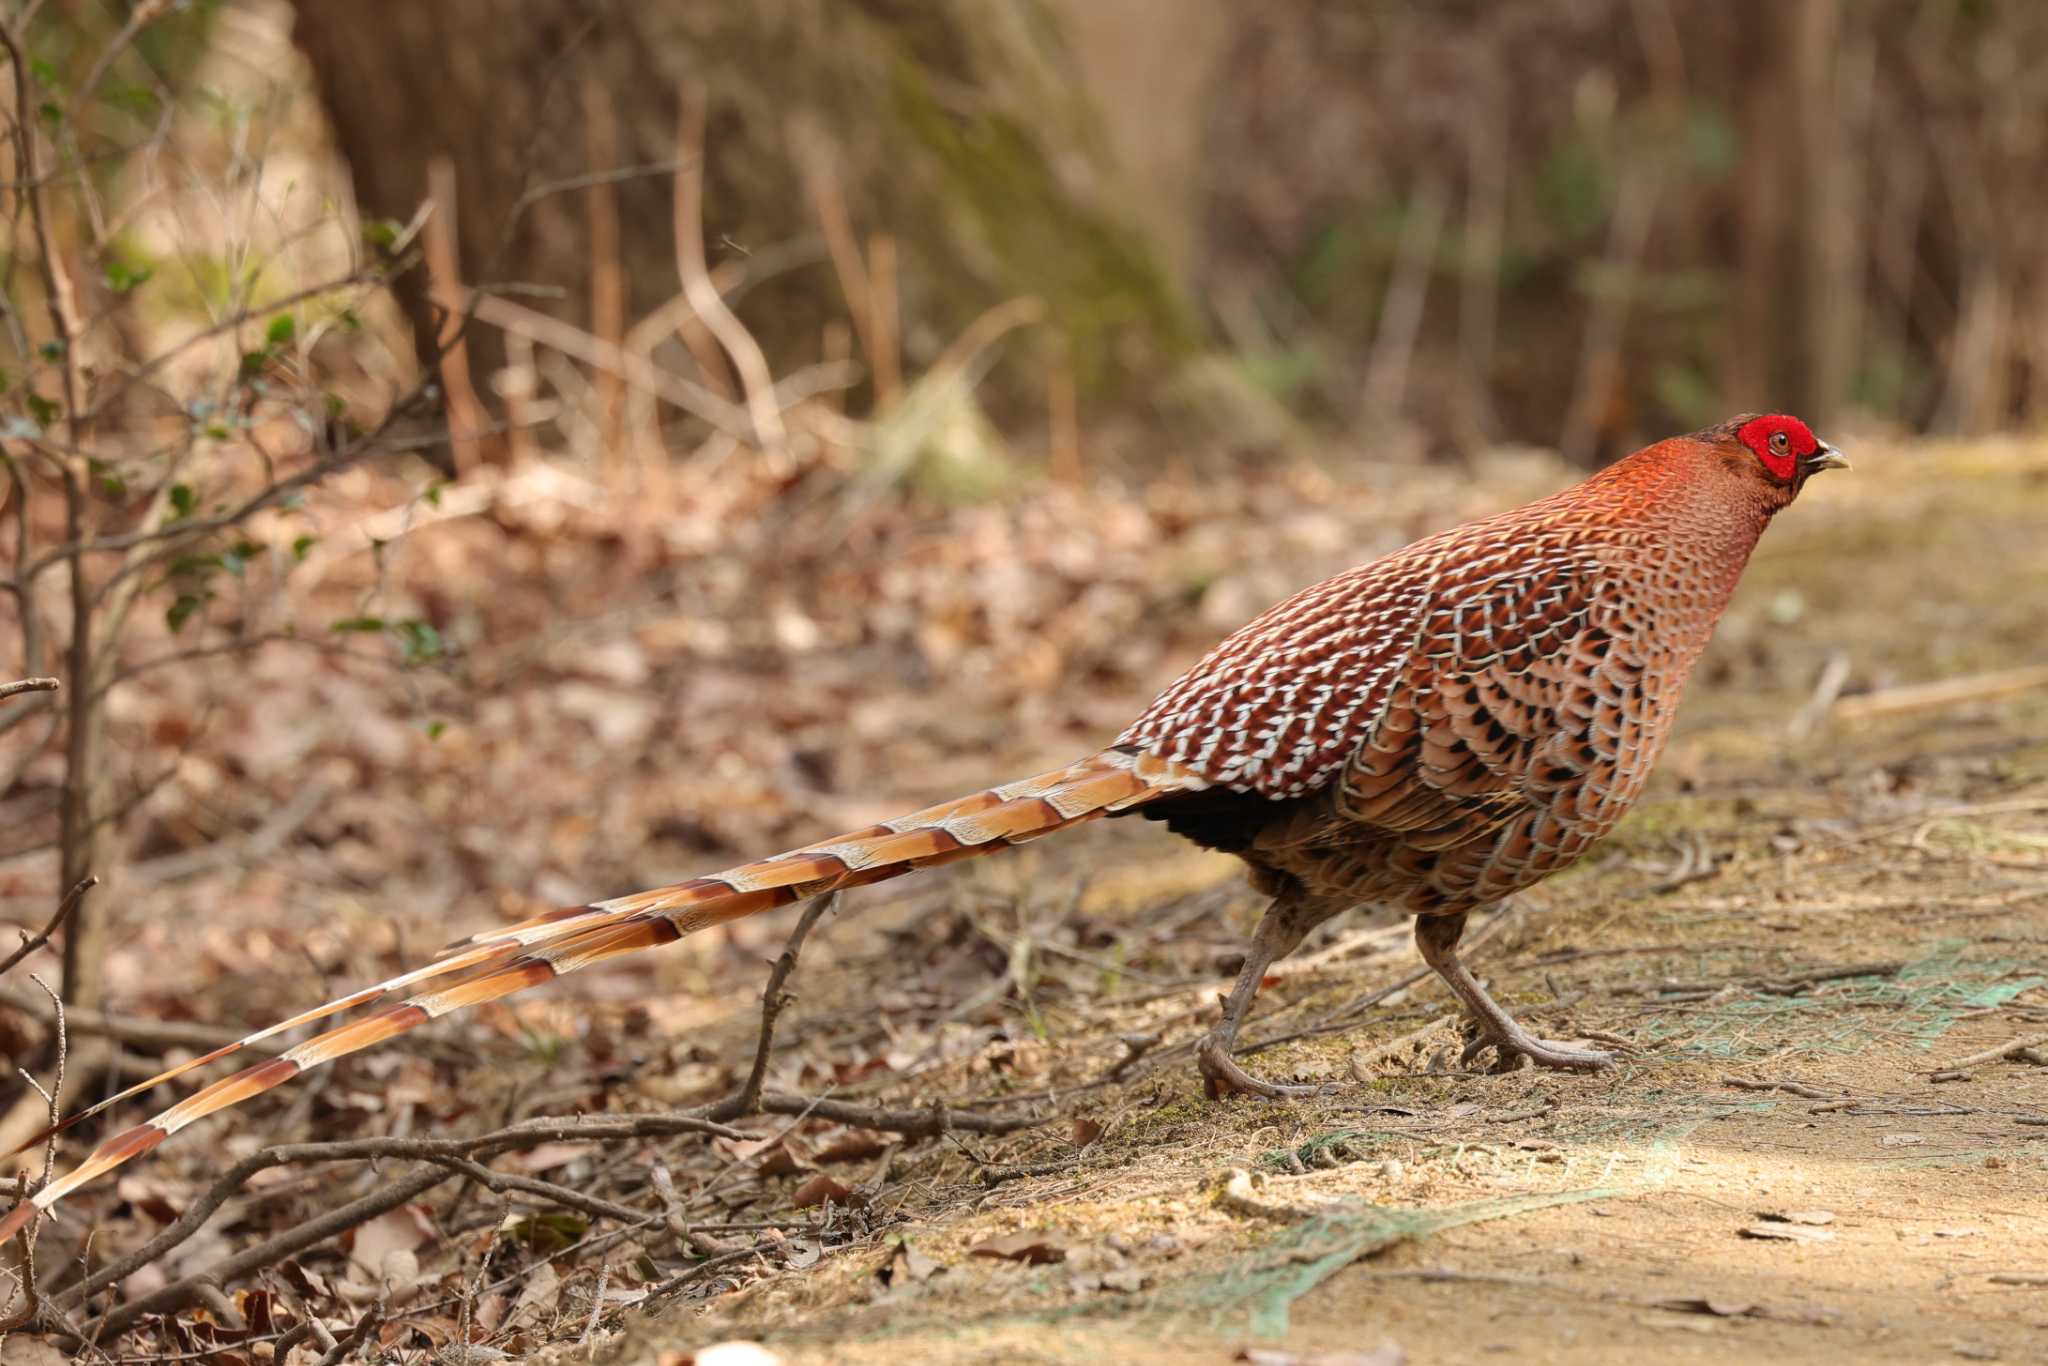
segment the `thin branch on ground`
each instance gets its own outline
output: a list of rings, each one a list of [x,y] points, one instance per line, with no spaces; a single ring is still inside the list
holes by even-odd
[[[186,1022],[153,1020],[73,1007],[67,1011],[68,1024],[74,1035],[107,1038],[141,1048],[193,1048],[206,1051],[239,1041],[243,1037],[240,1031]],[[27,994],[0,989],[0,1006],[14,1009],[47,1024],[54,1019],[43,1004]],[[282,1046],[267,1041],[249,1046],[252,1051],[269,1054],[282,1051]]]
[[[2048,1047],[2048,1033],[2012,1040],[1956,1059],[1948,1060],[1927,1070],[1935,1072],[1954,1071],[1997,1060],[2017,1057],[2019,1054]]]
[[[385,1317],[385,1302],[381,1298],[366,1310],[346,1339],[338,1341],[328,1348],[318,1360],[315,1366],[337,1366],[346,1361],[354,1359],[358,1349],[366,1345]]]
[[[759,1113],[779,1115],[807,1115],[854,1127],[873,1128],[916,1138],[931,1137],[955,1131],[991,1134],[1005,1134],[1037,1127],[1046,1121],[1033,1117],[1006,1119],[959,1113],[937,1103],[929,1108],[893,1110],[770,1092],[760,1098]]]
[[[710,1120],[722,1122],[759,1113],[763,1084],[773,1050],[776,1026],[781,1012],[792,998],[784,993],[784,985],[795,970],[803,943],[811,930],[822,916],[837,905],[840,893],[834,891],[809,900],[771,971],[762,995],[761,1020],[754,1059],[747,1078],[737,1093],[713,1106],[706,1114]]]
[[[436,1166],[422,1190],[458,1174],[481,1180],[475,1165],[481,1160],[546,1143],[660,1137],[693,1132],[743,1141],[748,1135],[700,1116],[679,1113],[578,1119],[534,1119],[463,1139],[381,1138],[271,1146],[237,1162],[155,1238],[60,1293],[57,1303],[68,1307],[121,1280],[191,1238],[227,1199],[261,1171],[280,1166],[333,1161],[411,1158]],[[496,1183],[556,1198],[575,1195],[550,1183],[485,1172]],[[332,1234],[354,1226],[352,1222],[331,1223],[339,1211],[312,1222]],[[393,1205],[370,1206],[373,1196],[344,1208],[365,1209],[364,1220]],[[609,1217],[643,1218],[643,1211],[612,1207],[601,1211]],[[260,1260],[222,1272],[225,1278],[269,1263]],[[292,1243],[282,1257],[320,1239]]]

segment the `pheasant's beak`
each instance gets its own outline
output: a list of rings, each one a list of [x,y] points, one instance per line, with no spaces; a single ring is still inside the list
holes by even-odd
[[[1804,462],[1808,473],[1824,470],[1838,469],[1845,470],[1852,468],[1849,460],[1835,448],[1824,442],[1820,442],[1813,454],[1807,457]]]

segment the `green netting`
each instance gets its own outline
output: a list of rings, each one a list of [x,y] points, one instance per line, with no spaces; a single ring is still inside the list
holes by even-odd
[[[1178,1321],[1195,1320],[1211,1331],[1228,1331],[1238,1326],[1255,1338],[1277,1338],[1286,1335],[1292,1305],[1344,1266],[1401,1242],[1425,1237],[1448,1228],[1508,1217],[1557,1206],[1613,1197],[1623,1192],[1610,1187],[1479,1200],[1440,1208],[1393,1208],[1364,1205],[1292,1225],[1239,1264],[1214,1274],[1184,1278],[1152,1292],[1137,1312]]]
[[[1810,993],[1793,996],[1752,993],[1717,999],[1645,1020],[1641,1032],[1646,1041],[1669,1043],[1671,1054],[1733,1059],[1753,1050],[1802,1053],[1848,1053],[1884,1037],[1926,1048],[1943,1035],[1963,1012],[1999,1005],[2048,980],[2043,977],[2014,975],[2040,967],[2035,962],[1965,956],[1969,941],[1953,940],[1941,943],[1925,957],[1891,974],[1840,979]]]

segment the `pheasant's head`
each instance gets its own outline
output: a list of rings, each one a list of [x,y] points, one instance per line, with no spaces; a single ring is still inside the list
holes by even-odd
[[[1792,502],[1812,474],[1821,470],[1849,468],[1849,462],[1835,448],[1817,438],[1808,426],[1796,416],[1776,415],[1746,415],[1735,419],[1713,434],[1722,438],[1714,443],[1728,472],[1757,489],[1767,507],[1776,508]]]

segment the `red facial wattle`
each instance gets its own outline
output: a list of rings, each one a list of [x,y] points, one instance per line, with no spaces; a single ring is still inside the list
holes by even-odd
[[[1794,417],[1783,415],[1756,417],[1737,430],[1737,438],[1753,452],[1776,479],[1789,482],[1793,480],[1799,459],[1812,455],[1818,448],[1819,442],[1806,424]],[[1782,433],[1786,440],[1774,447],[1773,438]]]

